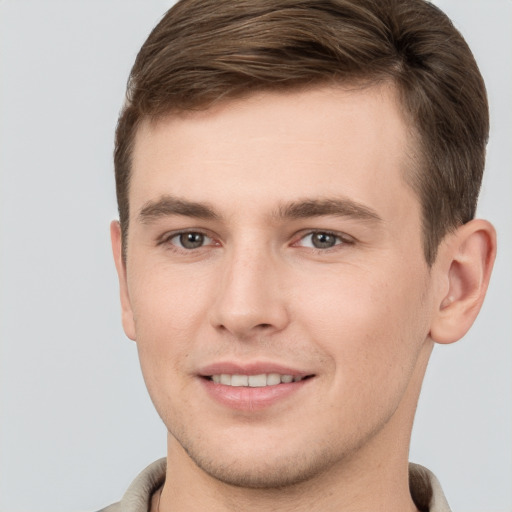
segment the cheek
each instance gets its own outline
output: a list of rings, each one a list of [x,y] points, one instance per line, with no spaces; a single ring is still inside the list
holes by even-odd
[[[370,279],[347,279],[328,289],[328,293],[322,297],[311,295],[303,304],[304,319],[308,313],[311,321],[303,324],[310,337],[330,360],[334,371],[327,376],[325,390],[326,410],[331,411],[340,429],[350,429],[349,424],[358,430],[364,425],[371,429],[385,421],[396,410],[407,391],[419,359],[423,343],[428,332],[424,318],[421,313],[423,308],[421,297],[418,293],[421,284],[379,278],[375,275]]]
[[[197,271],[191,272],[189,268],[178,269],[169,265],[159,263],[155,265],[141,264],[137,265],[145,271],[134,275],[129,283],[135,324],[139,338],[147,338],[141,334],[152,332],[154,336],[160,331],[167,333],[166,337],[173,338],[192,328],[201,316],[201,312],[206,311],[208,301],[211,294],[210,278],[203,273]]]
[[[186,361],[192,345],[191,340],[196,339],[194,333],[200,329],[200,319],[204,317],[201,313],[205,308],[206,294],[200,290],[196,283],[187,281],[183,276],[176,272],[157,271],[154,269],[137,275],[133,275],[129,285],[136,335],[137,347],[142,371],[149,391],[167,389],[167,385],[157,384],[161,380],[168,380],[173,383],[172,375],[179,371],[178,362]]]
[[[380,380],[387,381],[387,376],[408,373],[414,365],[421,346],[428,333],[428,324],[424,300],[425,281],[421,273],[409,271],[405,268],[393,274],[389,268],[377,274],[354,268],[320,281],[324,284],[318,287],[318,280],[302,281],[304,286],[303,293],[296,293],[303,298],[298,304],[297,318],[309,335],[333,360],[343,370],[338,373],[339,378],[350,378],[356,381],[365,380],[369,383]]]

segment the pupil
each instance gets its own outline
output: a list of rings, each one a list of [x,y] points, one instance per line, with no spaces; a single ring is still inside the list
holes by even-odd
[[[335,237],[327,233],[316,233],[313,237],[313,245],[317,248],[329,248],[334,246],[335,244]]]
[[[180,235],[180,242],[183,247],[189,249],[193,249],[198,248],[203,245],[204,239],[204,235],[197,233],[185,233]]]

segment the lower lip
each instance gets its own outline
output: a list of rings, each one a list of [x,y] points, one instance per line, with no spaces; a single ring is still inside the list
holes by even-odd
[[[259,387],[249,387],[245,386],[241,387],[229,386],[213,382],[212,380],[201,378],[202,382],[208,393],[212,398],[223,405],[233,409],[248,411],[260,410],[271,406],[283,400],[300,391],[312,379],[310,378],[296,382],[288,383],[283,383],[271,386]]]

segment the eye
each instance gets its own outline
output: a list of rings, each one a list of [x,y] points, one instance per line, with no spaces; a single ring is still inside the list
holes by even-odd
[[[317,249],[329,249],[337,245],[350,242],[340,236],[330,232],[321,231],[317,231],[308,234],[300,240],[298,245],[303,247],[307,247]]]
[[[189,250],[197,249],[205,245],[209,245],[213,243],[213,240],[209,237],[199,232],[185,232],[176,234],[168,239],[170,243],[181,248]]]

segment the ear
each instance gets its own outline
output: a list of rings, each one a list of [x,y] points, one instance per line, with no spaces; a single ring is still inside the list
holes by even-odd
[[[482,305],[488,285],[496,253],[496,235],[495,230],[489,222],[478,219],[469,222],[458,228],[456,232],[449,235],[439,248],[439,253],[435,265],[440,273],[440,290],[436,299],[434,316],[430,333],[432,339],[436,342],[444,344],[455,342],[464,336],[473,323]]]
[[[112,248],[115,264],[118,276],[120,291],[120,296],[122,312],[122,322],[125,333],[130,339],[135,341],[136,337],[135,332],[135,326],[127,282],[126,262],[123,257],[122,246],[122,239],[120,223],[117,221],[112,221],[110,225],[110,229]]]

